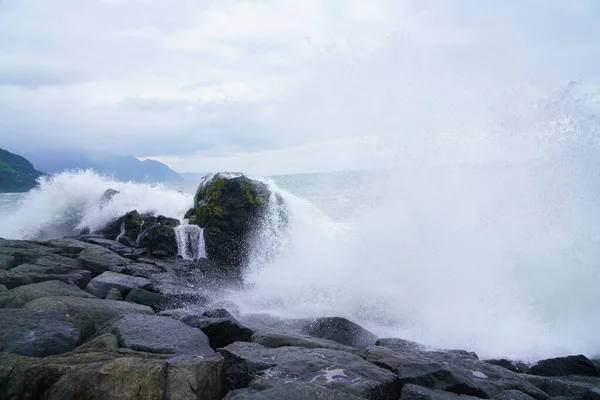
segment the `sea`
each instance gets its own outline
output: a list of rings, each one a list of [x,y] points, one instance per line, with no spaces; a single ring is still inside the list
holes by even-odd
[[[264,177],[249,176],[267,183],[270,189],[283,197],[290,221],[284,231],[268,230],[256,244],[255,255],[245,270],[245,288],[223,293],[223,299],[235,303],[242,313],[266,313],[283,318],[341,316],[355,321],[381,337],[398,337],[438,348],[469,349],[484,358],[505,358],[529,361],[572,354],[600,355],[600,212],[596,172],[576,157],[518,162],[444,166],[423,165],[375,170]],[[11,239],[46,239],[72,235],[84,228],[96,229],[133,209],[179,218],[191,207],[198,182],[177,182],[158,184],[120,182],[90,170],[67,172],[42,179],[39,188],[23,194],[0,194],[0,237]],[[108,204],[99,201],[107,189],[119,190]]]

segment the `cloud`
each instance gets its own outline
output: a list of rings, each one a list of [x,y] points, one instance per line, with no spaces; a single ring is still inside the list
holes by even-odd
[[[462,141],[509,124],[516,130],[523,130],[548,92],[579,79],[586,88],[600,87],[596,66],[600,60],[597,20],[600,7],[594,0],[565,3],[503,1],[381,0],[370,2],[355,0],[260,0],[178,1],[176,5],[166,0],[29,1],[7,0],[0,4],[0,145],[14,149],[72,146],[101,149],[160,159],[186,170],[225,169],[301,172],[306,170],[347,168],[388,163],[377,158],[384,152],[417,156],[448,144],[450,132],[470,133]],[[376,138],[377,146],[364,146],[363,138]]]

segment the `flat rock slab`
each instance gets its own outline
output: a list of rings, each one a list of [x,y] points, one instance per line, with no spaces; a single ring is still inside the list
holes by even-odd
[[[139,288],[146,289],[151,288],[152,284],[148,279],[140,277],[135,277],[109,271],[106,271],[91,280],[85,289],[88,292],[99,298],[105,298],[109,291],[114,288],[120,292],[122,296],[126,296],[132,288]]]
[[[260,391],[248,389],[242,389],[231,392],[223,399],[225,400],[316,400],[360,400],[365,398],[330,389],[314,384],[298,382],[291,382],[289,383],[284,383],[275,387]]]
[[[156,354],[140,353],[125,349],[107,349],[88,352],[76,352],[39,359],[29,358],[0,353],[0,399],[36,399],[41,398],[49,400],[79,399],[94,400],[121,399],[166,400],[220,400],[223,396],[223,359],[218,353],[201,357],[175,357]]]
[[[109,250],[101,248],[94,248],[92,249],[86,249],[81,252],[78,257],[77,260],[81,265],[95,275],[99,275],[107,271],[121,273],[130,262],[131,261]]]
[[[57,311],[70,316],[70,318],[82,321],[92,322],[96,330],[110,320],[128,314],[138,314],[153,315],[154,313],[151,308],[141,305],[120,301],[73,297],[59,296],[53,297],[45,297],[36,299],[26,304],[26,309],[33,309]]]
[[[102,247],[94,244],[88,243],[75,239],[56,239],[44,242],[45,246],[57,248],[63,253],[74,255],[80,254],[83,250],[88,249],[96,249]]]
[[[22,264],[12,269],[11,272],[30,273],[62,274],[70,273],[76,270],[81,270],[82,268],[76,260],[59,255],[50,255],[41,257],[36,260],[29,263]]]
[[[151,315],[126,315],[111,324],[108,330],[116,336],[121,347],[129,348],[135,350],[163,354],[178,354],[201,355],[213,354],[215,352],[210,348],[208,338],[201,330],[191,327],[180,321],[167,317]]]
[[[96,297],[80,289],[76,286],[70,285],[60,281],[48,281],[44,282],[28,285],[18,287],[12,290],[11,292],[15,297],[24,301],[29,302],[37,298],[55,296],[63,296],[87,298],[94,298]]]
[[[0,344],[2,351],[26,356],[39,357],[63,353],[73,350],[77,344],[82,338],[79,330],[63,315],[57,312],[38,311],[23,309],[0,309]]]
[[[528,395],[541,400],[547,399],[548,395],[525,379],[523,375],[514,373],[503,368],[480,361],[469,355],[440,351],[423,351],[406,349],[398,351],[382,346],[373,346],[366,349],[366,360],[389,370],[397,373],[402,384],[413,384],[435,390],[447,391],[459,394],[485,398],[490,398],[506,390],[518,390]]]
[[[327,349],[309,349],[298,347],[283,347],[275,349],[266,348],[256,343],[237,342],[218,351],[225,357],[226,376],[229,389],[239,389],[249,387],[260,387],[264,389],[278,386],[287,382],[296,382],[314,384],[360,397],[371,399],[397,399],[399,395],[398,377],[391,372],[376,366],[355,355],[346,352]]]
[[[366,352],[362,349],[342,345],[334,341],[296,334],[289,333],[263,332],[257,332],[252,335],[251,342],[257,343],[265,347],[271,348],[288,347],[288,346],[310,348],[324,348],[348,352],[363,357]]]
[[[8,271],[0,270],[0,283],[10,289],[21,286],[48,281],[53,280],[58,280],[68,284],[74,285],[80,287],[85,287],[91,279],[91,272],[84,270],[76,270],[72,272],[64,274],[29,273],[14,272],[13,270]]]

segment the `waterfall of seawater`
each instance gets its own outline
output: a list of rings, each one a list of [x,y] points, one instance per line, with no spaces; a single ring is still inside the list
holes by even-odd
[[[203,233],[203,229],[196,225],[181,225],[174,229],[175,231],[179,255],[184,259],[189,260],[195,260],[206,257],[205,247]]]

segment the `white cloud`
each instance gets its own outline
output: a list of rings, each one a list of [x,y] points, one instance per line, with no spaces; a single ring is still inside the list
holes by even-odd
[[[591,0],[563,3],[504,1],[381,0],[368,2],[356,0],[247,0],[171,1],[163,0],[29,1],[7,0],[0,7],[0,147],[65,146],[93,147],[166,160],[179,170],[234,169],[268,173],[339,169],[387,164],[390,157],[378,158],[382,152],[418,156],[447,143],[448,132],[468,132],[471,137],[507,124],[523,130],[545,92],[580,78],[588,87],[598,86],[600,78],[594,66],[600,61],[597,21],[600,6]],[[378,138],[379,146],[364,146],[364,137]]]

